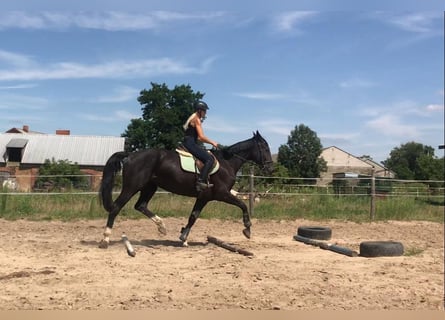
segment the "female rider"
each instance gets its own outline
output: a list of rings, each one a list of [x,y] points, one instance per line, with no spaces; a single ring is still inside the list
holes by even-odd
[[[218,147],[218,143],[210,139],[205,136],[202,127],[202,122],[204,121],[207,110],[209,109],[206,103],[202,101],[198,101],[194,103],[195,111],[188,119],[184,125],[185,134],[183,144],[191,154],[203,162],[204,164],[197,181],[196,188],[198,192],[199,192],[214,185],[208,183],[208,178],[209,172],[214,163],[214,157],[197,144],[198,140],[212,145],[216,148]]]

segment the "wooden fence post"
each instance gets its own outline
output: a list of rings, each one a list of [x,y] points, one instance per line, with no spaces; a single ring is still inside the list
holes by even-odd
[[[254,213],[254,196],[255,198],[254,191],[254,167],[252,166],[250,170],[249,183],[249,208],[250,216],[252,217]]]
[[[371,182],[371,200],[370,215],[370,219],[373,220],[374,220],[375,216],[375,212],[376,208],[375,207],[376,194],[375,177],[375,171],[373,167],[372,171]]]

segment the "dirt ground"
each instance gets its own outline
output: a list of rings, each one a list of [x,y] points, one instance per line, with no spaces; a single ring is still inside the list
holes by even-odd
[[[97,248],[104,229],[105,220],[66,222],[0,221],[0,310],[215,310],[393,310],[444,310],[444,224],[425,222],[356,223],[341,221],[316,222],[305,220],[268,222],[253,220],[252,239],[243,238],[241,221],[198,220],[189,236],[189,248],[182,247],[178,239],[180,229],[187,219],[171,218],[164,219],[168,232],[166,236],[159,235],[155,225],[149,219],[133,220],[121,220],[117,218],[108,250]],[[333,228],[330,242],[359,251],[360,241],[390,240],[403,242],[405,256],[378,258],[350,257],[304,244],[293,239],[298,227],[303,226],[327,226]],[[232,252],[207,242],[207,236],[212,236],[254,253],[253,258]],[[120,237],[123,232],[127,234],[136,251],[136,257],[128,256]]]

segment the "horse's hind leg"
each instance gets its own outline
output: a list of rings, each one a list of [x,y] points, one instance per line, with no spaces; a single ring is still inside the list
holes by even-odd
[[[207,203],[209,201],[201,199],[197,199],[195,203],[189,218],[187,225],[181,229],[181,233],[179,237],[183,244],[183,246],[188,246],[187,239],[191,229],[194,224],[198,218],[202,210]]]
[[[167,234],[166,228],[161,218],[152,212],[147,208],[149,202],[157,190],[157,186],[154,184],[149,184],[141,190],[140,196],[134,207],[137,210],[141,212],[146,216],[152,220],[157,226],[159,232],[163,235]]]
[[[129,201],[134,194],[131,194],[124,192],[124,189],[115,201],[114,201],[112,210],[109,212],[103,239],[101,241],[99,245],[100,248],[104,248],[104,249],[108,248],[109,242],[109,240],[114,223],[116,217],[125,204]]]

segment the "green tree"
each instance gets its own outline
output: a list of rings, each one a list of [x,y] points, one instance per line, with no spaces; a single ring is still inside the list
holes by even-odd
[[[396,178],[410,180],[426,180],[432,178],[432,173],[436,170],[431,168],[431,164],[435,162],[434,148],[430,146],[426,146],[420,143],[414,142],[408,142],[393,149],[390,153],[389,158],[382,162],[386,167],[395,172]],[[443,173],[441,180],[443,180]]]
[[[126,150],[132,151],[149,148],[158,148],[175,149],[183,137],[183,131],[182,126],[192,112],[194,111],[193,104],[196,100],[200,100],[205,94],[193,91],[190,85],[182,85],[169,89],[166,84],[158,84],[151,82],[151,90],[142,90],[137,100],[142,106],[142,117],[137,119],[132,119],[126,130],[122,135],[127,141]]]
[[[40,189],[55,190],[76,188],[77,189],[87,189],[89,185],[87,177],[80,171],[80,168],[77,163],[72,164],[67,160],[62,160],[56,161],[53,157],[51,161],[47,158],[39,170],[39,175],[35,183],[35,188]]]
[[[440,158],[432,157],[428,155],[420,155],[417,161],[419,168],[419,176],[421,180],[429,180],[442,181],[444,180],[445,172],[444,167],[445,161],[444,157]]]
[[[326,170],[326,161],[320,157],[322,150],[322,145],[316,133],[302,123],[293,129],[288,137],[287,144],[279,146],[278,155],[278,162],[288,170],[290,176],[294,177],[309,178],[316,178],[320,176],[320,173]]]
[[[257,190],[268,190],[280,184],[286,183],[286,177],[289,176],[287,168],[280,164],[274,161],[274,170],[271,176],[264,177],[263,171],[260,166],[251,162],[247,162],[239,169],[241,170],[237,173],[242,176],[237,179],[237,183],[235,189],[240,192],[248,192],[250,187],[249,176],[253,167],[253,175],[257,177],[254,182],[255,188]]]
[[[365,161],[368,160],[373,161],[373,158],[369,155],[362,155],[361,157],[357,157],[360,159]]]

